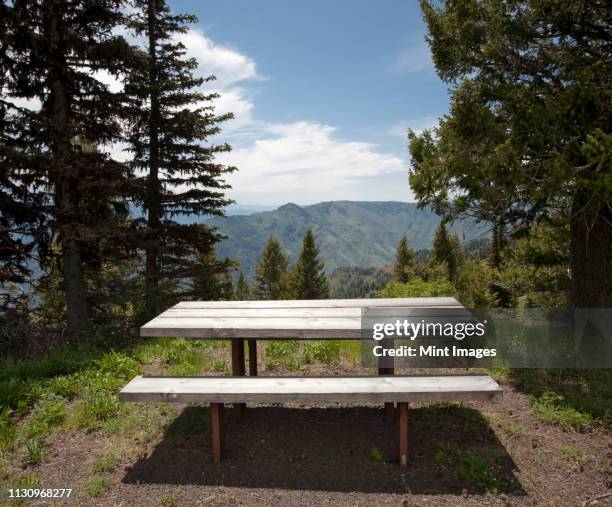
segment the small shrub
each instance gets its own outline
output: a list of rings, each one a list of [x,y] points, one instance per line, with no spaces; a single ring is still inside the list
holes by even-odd
[[[101,458],[94,462],[93,467],[94,472],[99,473],[110,472],[114,470],[117,464],[117,460],[116,457],[111,455],[103,458]]]
[[[592,416],[588,413],[581,412],[565,403],[564,397],[551,391],[546,391],[538,398],[532,398],[532,402],[535,415],[544,422],[551,424],[558,424],[566,429],[573,429],[582,430],[594,423]]]
[[[0,411],[0,452],[6,451],[11,449],[15,446],[16,440],[16,426],[11,416],[11,411],[6,407]]]
[[[217,360],[213,361],[212,367],[214,371],[220,373],[229,374],[230,370],[228,365],[226,361],[222,360]]]
[[[90,496],[96,498],[100,496],[107,485],[107,479],[103,476],[97,475],[85,481],[84,485],[87,492]]]
[[[40,404],[34,411],[30,420],[24,429],[26,437],[40,437],[48,435],[54,427],[62,423],[66,416],[66,406],[64,400],[50,400]]]
[[[575,445],[568,445],[561,448],[562,453],[567,460],[575,463],[579,465],[584,464],[587,460],[586,456],[583,453],[581,448]]]
[[[38,464],[43,460],[47,450],[47,446],[41,441],[36,439],[29,439],[26,443],[26,448],[27,462],[31,464]]]
[[[376,447],[375,447],[371,449],[370,454],[370,459],[375,462],[382,462],[384,459],[384,455],[382,451]]]
[[[459,448],[454,448],[448,454],[442,450],[438,450],[434,456],[434,461],[438,467],[448,467],[452,469],[456,478],[464,483],[468,486],[483,488],[490,491],[495,491],[498,485],[498,478],[492,465],[487,458]]]
[[[102,422],[107,421],[117,415],[120,407],[117,395],[113,393],[102,392],[98,394],[89,396],[80,402],[77,406],[74,413],[74,419],[77,427],[87,429],[93,429],[99,426]]]
[[[307,344],[304,348],[304,360],[307,364],[316,361],[326,364],[331,364],[339,360],[340,352],[340,346],[338,342],[334,341],[318,341]]]
[[[40,484],[42,480],[42,476],[39,474],[24,474],[10,477],[8,481],[10,487],[17,489],[27,489],[34,488]]]
[[[174,507],[178,506],[178,503],[176,499],[173,495],[165,495],[160,498],[160,505],[163,507]]]
[[[301,367],[300,357],[298,357],[299,349],[299,344],[297,341],[289,340],[279,340],[277,341],[271,341],[266,344],[266,350],[265,363],[267,368],[272,369],[282,366],[292,370],[297,370]]]
[[[513,437],[517,437],[522,434],[522,428],[516,423],[512,421],[503,421],[500,423],[500,427],[507,433]]]

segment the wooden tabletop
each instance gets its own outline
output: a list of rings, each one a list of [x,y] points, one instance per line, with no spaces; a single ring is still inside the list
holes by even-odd
[[[241,301],[189,301],[178,303],[141,327],[140,332],[141,336],[172,336],[199,339],[242,339],[246,338],[267,339],[361,339],[362,309],[375,307],[441,309],[459,309],[464,307],[453,297],[425,297],[418,298],[345,299],[313,300]]]

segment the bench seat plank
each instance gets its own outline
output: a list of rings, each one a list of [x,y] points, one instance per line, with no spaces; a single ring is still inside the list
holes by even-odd
[[[149,377],[137,376],[120,391],[120,400],[127,402],[231,403],[302,403],[341,402],[348,403],[421,402],[483,401],[492,399],[501,394],[501,387],[487,375],[420,375],[416,376],[371,377]]]

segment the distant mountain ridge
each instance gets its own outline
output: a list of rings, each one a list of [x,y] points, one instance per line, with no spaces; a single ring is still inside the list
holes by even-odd
[[[299,254],[304,234],[308,227],[312,227],[320,252],[320,257],[325,263],[327,272],[342,266],[379,267],[390,264],[393,260],[398,242],[403,234],[407,235],[410,246],[414,249],[430,249],[440,218],[429,209],[418,209],[416,203],[406,203],[390,201],[376,202],[346,201],[331,201],[301,207],[290,202],[273,211],[258,212],[247,215],[237,215],[211,218],[205,221],[228,237],[218,244],[218,256],[239,259],[242,269],[248,277],[252,277],[262,249],[270,236],[277,237],[293,263]],[[464,220],[451,225],[450,230],[458,234],[461,241],[469,241],[482,235],[486,230],[486,225]]]

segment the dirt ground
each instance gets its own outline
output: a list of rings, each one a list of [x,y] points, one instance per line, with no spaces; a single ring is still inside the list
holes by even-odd
[[[486,505],[513,506],[542,505],[575,506],[611,491],[610,463],[612,447],[609,435],[602,428],[581,434],[539,422],[533,414],[527,397],[504,384],[504,397],[499,401],[448,406],[412,405],[409,420],[410,467],[402,476],[396,460],[396,428],[385,421],[382,406],[305,405],[250,406],[242,417],[230,407],[226,410],[224,462],[213,466],[207,408],[196,406],[169,405],[169,423],[162,432],[144,431],[127,441],[99,433],[65,432],[50,441],[50,452],[44,463],[27,468],[41,475],[44,487],[75,487],[75,496],[60,505],[136,505],[141,506],[244,505],[459,506]],[[464,483],[457,475],[457,468],[442,458],[457,448],[488,459],[496,479],[495,492]],[[115,468],[105,476],[105,487],[96,499],[81,491],[96,460],[111,452],[120,456]],[[371,374],[334,368],[325,374]],[[588,505],[612,505],[611,496]],[[579,455],[569,457],[566,448],[579,449]],[[274,375],[291,373],[275,371]]]

